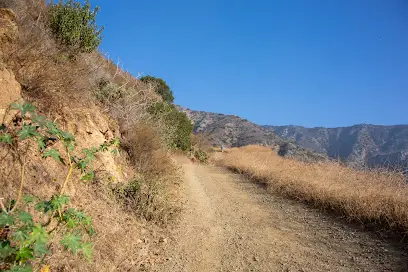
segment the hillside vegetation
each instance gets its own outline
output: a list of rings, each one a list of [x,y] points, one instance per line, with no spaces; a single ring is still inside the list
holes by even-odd
[[[318,207],[335,211],[344,215],[349,219],[368,224],[373,224],[404,232],[408,231],[408,187],[405,182],[402,174],[390,172],[372,171],[358,171],[342,166],[335,162],[306,163],[279,156],[269,148],[251,145],[239,148],[233,148],[224,153],[220,153],[214,158],[216,162],[233,170],[242,173],[259,182],[266,184],[269,190],[309,203]]]
[[[179,210],[178,194],[179,172],[171,157],[171,151],[192,152],[191,139],[192,126],[190,121],[172,105],[173,93],[164,81],[151,76],[142,80],[137,79],[96,51],[102,37],[102,29],[95,20],[99,8],[93,8],[85,1],[61,1],[47,6],[42,0],[0,0],[0,117],[2,121],[0,128],[0,270],[9,271],[115,271],[144,270],[160,260],[160,236],[165,225],[176,217]]]

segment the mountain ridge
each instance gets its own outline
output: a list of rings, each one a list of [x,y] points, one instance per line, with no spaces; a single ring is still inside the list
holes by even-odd
[[[194,124],[194,132],[206,134],[213,144],[237,147],[252,144],[276,146],[281,146],[287,142],[291,145],[291,149],[297,149],[293,146],[334,159],[343,161],[349,165],[358,167],[365,166],[375,167],[379,166],[386,167],[404,166],[408,165],[408,125],[401,124],[393,125],[358,124],[344,127],[315,127],[309,128],[296,125],[277,126],[269,125],[259,125],[238,116],[202,111],[196,111],[185,108],[179,107],[181,111],[185,112]]]

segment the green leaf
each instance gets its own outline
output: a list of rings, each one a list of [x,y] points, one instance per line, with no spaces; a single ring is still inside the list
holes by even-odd
[[[34,202],[34,197],[29,195],[26,195],[22,196],[22,199],[24,203],[28,204]]]
[[[17,250],[13,247],[10,247],[10,245],[9,241],[2,241],[4,242],[0,242],[0,260],[3,260],[9,256],[14,254],[16,251]]]
[[[23,139],[30,138],[35,136],[39,136],[39,134],[36,127],[31,125],[23,125],[20,131],[19,130],[17,134],[20,138],[20,140],[25,140]]]
[[[110,143],[111,145],[115,147],[119,147],[120,146],[120,142],[119,139],[115,138],[111,140]]]
[[[33,257],[33,251],[32,249],[27,247],[22,247],[24,248],[20,248],[16,253],[16,257],[15,257],[17,261],[24,262],[25,260],[32,259]]]
[[[25,230],[19,229],[14,232],[13,233],[12,235],[13,241],[18,241],[21,246],[26,240],[27,239],[29,235],[28,234]]]
[[[83,255],[89,260],[93,259],[92,258],[92,244],[90,243],[83,243],[80,250]]]
[[[34,255],[38,257],[42,257],[42,256],[50,253],[48,251],[45,244],[43,243],[35,243],[33,247]]]
[[[50,200],[53,210],[57,210],[62,208],[69,200],[69,197],[67,196],[62,195],[60,196],[54,196],[56,195],[52,196],[51,200]]]
[[[61,132],[61,130],[57,128],[56,124],[52,122],[48,122],[46,123],[47,131],[48,133],[55,136],[59,136]]]
[[[66,141],[74,141],[75,139],[73,135],[68,132],[64,131],[61,131],[60,134],[61,138]]]
[[[10,135],[6,133],[1,135],[0,136],[0,142],[2,142],[6,143],[10,145],[12,144],[12,139]]]
[[[31,243],[45,244],[47,240],[48,235],[47,234],[43,227],[40,226],[42,225],[37,225],[33,227],[32,232],[31,232],[29,237],[28,242]]]
[[[65,250],[69,250],[74,254],[76,254],[77,250],[81,248],[80,241],[80,237],[76,235],[69,233],[62,238],[60,242],[62,246],[63,246]]]
[[[14,220],[12,216],[3,212],[0,215],[0,227],[3,227],[8,225],[9,226],[13,224],[14,222]]]
[[[96,234],[95,230],[91,227],[87,228],[86,227],[86,231],[89,236],[92,236]]]
[[[99,150],[105,152],[103,151],[108,151],[108,146],[106,145],[106,141],[105,143],[100,145]]]
[[[34,113],[37,108],[32,105],[33,104],[28,103],[20,104],[16,103],[12,103],[11,105],[11,109],[14,110],[19,110],[22,116],[24,116],[27,112]]]
[[[10,269],[5,272],[31,272],[33,271],[31,266],[29,265],[22,265],[24,266],[17,265],[13,265],[11,269]]]
[[[77,221],[75,219],[71,218],[67,218],[66,221],[66,226],[68,229],[72,229],[77,226]]]
[[[85,156],[84,161],[86,161],[88,163],[92,162],[94,159],[94,154],[98,151],[97,148],[94,147],[90,149],[86,148],[82,149],[82,152]]]
[[[44,141],[45,138],[42,136],[38,138],[37,137],[36,141],[39,151],[43,151],[45,149],[46,145]]]
[[[32,123],[37,124],[39,127],[44,128],[46,126],[47,122],[46,118],[44,116],[35,114],[31,119]]]
[[[111,152],[113,155],[117,155],[118,153],[118,149],[112,149]]]
[[[43,202],[39,202],[34,206],[35,210],[39,211],[43,211],[43,213],[47,213],[48,211],[53,210],[53,208],[50,201],[41,201]]]
[[[74,143],[71,141],[69,142],[64,142],[64,146],[66,146],[66,147],[69,151],[73,151],[75,147]]]
[[[93,171],[91,170],[89,170],[86,174],[81,177],[81,180],[85,181],[89,181],[93,180],[95,176]]]
[[[83,159],[79,160],[76,164],[76,167],[82,171],[80,172],[84,172],[87,166],[87,162],[84,160]]]
[[[24,224],[32,224],[33,220],[32,221],[32,216],[28,213],[24,211],[20,211],[18,215],[18,219]]]
[[[86,226],[90,226],[91,224],[91,218],[87,216],[85,216],[81,221],[82,224]]]
[[[55,161],[59,162],[63,161],[62,160],[60,156],[60,154],[57,150],[53,149],[48,149],[44,151],[42,155],[44,159],[45,158],[50,157],[54,159]]]

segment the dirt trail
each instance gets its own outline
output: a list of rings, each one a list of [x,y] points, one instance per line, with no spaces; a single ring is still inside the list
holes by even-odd
[[[408,271],[408,258],[406,253],[381,240],[377,236],[346,225],[302,204],[267,193],[266,190],[238,175],[217,167],[197,165],[184,161],[183,166],[185,173],[184,191],[185,195],[185,208],[178,227],[173,234],[175,238],[167,243],[167,260],[156,271],[186,271],[190,272],[209,271],[402,271]]]

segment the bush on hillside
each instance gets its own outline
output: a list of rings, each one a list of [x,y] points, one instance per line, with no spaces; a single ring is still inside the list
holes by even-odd
[[[101,41],[101,33],[104,28],[100,28],[96,25],[95,18],[99,9],[97,6],[93,11],[86,0],[83,6],[82,4],[73,0],[64,1],[62,0],[55,4],[50,3],[48,15],[48,22],[52,31],[60,42],[81,52],[90,52],[96,49],[99,45]]]
[[[174,129],[174,133],[173,133],[169,143],[170,147],[178,149],[185,151],[189,150],[191,146],[191,140],[190,136],[193,130],[193,126],[191,122],[185,113],[178,111],[174,105],[171,105],[165,102],[157,102],[150,107],[149,111],[153,115],[155,119],[162,119],[170,127]]]
[[[279,147],[278,155],[283,157],[287,155],[289,150],[289,143],[285,142],[286,143],[281,144]]]
[[[152,84],[154,86],[156,93],[160,95],[164,101],[168,103],[172,103],[174,100],[173,92],[171,91],[169,87],[164,80],[160,79],[161,78],[156,78],[152,76],[145,76],[139,79],[141,80],[141,81],[148,84]]]
[[[140,176],[136,176],[127,183],[113,185],[112,191],[117,200],[124,206],[125,210],[130,211],[147,220],[159,223],[164,223],[174,215],[178,209],[176,204],[170,194],[174,185],[176,168],[171,159],[168,155],[161,142],[161,137],[152,124],[147,123],[137,123],[125,134],[125,138],[122,145],[129,155],[130,161],[135,167]]]
[[[192,134],[190,138],[191,138],[191,149],[189,153],[190,158],[194,161],[198,161],[202,163],[207,163],[209,159],[210,153],[213,152],[211,145],[208,138],[205,135],[201,134]]]
[[[124,137],[123,146],[129,155],[132,163],[136,168],[138,172],[150,177],[155,177],[163,175],[171,169],[172,163],[170,159],[165,156],[160,135],[155,129],[153,125],[146,122],[135,123],[135,125],[125,133]]]
[[[104,103],[107,104],[113,101],[116,101],[122,96],[121,89],[118,85],[109,81],[109,80],[104,79],[100,81],[99,81],[97,85],[97,87],[94,92],[94,94],[99,101]]]

